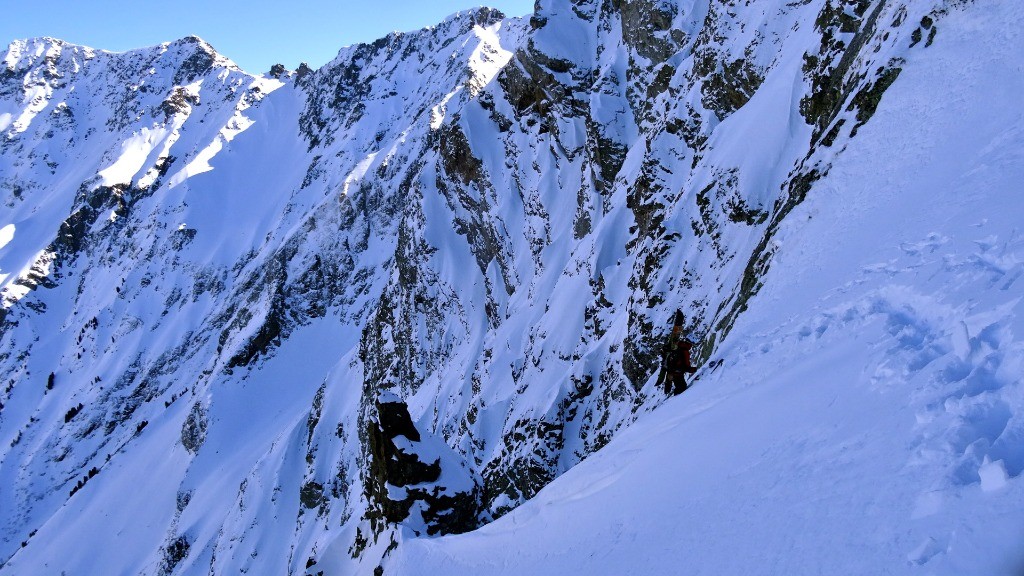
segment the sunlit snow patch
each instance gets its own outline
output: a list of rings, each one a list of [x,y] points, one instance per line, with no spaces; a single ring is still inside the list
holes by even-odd
[[[3,308],[9,308],[30,293],[38,285],[38,280],[44,278],[50,274],[56,255],[53,251],[44,250],[33,260],[33,264],[27,267],[13,280],[5,285],[0,290],[0,302]],[[0,283],[6,281],[8,275],[0,279]]]
[[[987,455],[984,460],[978,471],[980,480],[981,489],[986,492],[991,492],[1001,489],[1007,485],[1009,477],[1003,460],[990,461]]]
[[[438,130],[442,125],[447,113],[447,104],[458,91],[458,89],[446,95],[438,104],[431,108],[430,121],[430,126],[431,130]]]
[[[0,229],[0,251],[13,239],[15,231],[15,224],[9,224]],[[10,275],[9,273],[5,273],[0,269],[0,286],[2,286]]]
[[[471,95],[476,96],[482,88],[491,82],[500,70],[506,66],[513,56],[513,52],[505,49],[501,45],[501,39],[498,35],[496,27],[483,28],[477,27],[475,31],[477,35],[482,41],[476,45],[468,59],[468,71],[471,79],[467,82]]]
[[[0,229],[0,249],[2,249],[13,239],[16,228],[14,224],[8,224]]]
[[[361,181],[373,163],[378,153],[375,152],[370,154],[356,165],[354,169],[350,172],[343,183],[342,195],[348,195],[349,189],[352,184]]]
[[[251,107],[251,103],[243,101],[238,104],[235,113],[206,148],[198,152],[187,165],[172,176],[168,183],[170,188],[174,188],[190,177],[213,170],[210,161],[223,149],[225,144],[230,143],[233,139],[253,125],[255,121],[243,113]],[[257,88],[264,97],[285,84],[281,81],[266,79],[256,79],[249,85],[250,89]]]
[[[168,136],[168,129],[163,127],[153,129],[144,128],[138,133],[134,135],[122,144],[121,154],[113,164],[97,173],[102,180],[102,185],[108,186],[119,183],[130,182],[143,167],[152,150]]]

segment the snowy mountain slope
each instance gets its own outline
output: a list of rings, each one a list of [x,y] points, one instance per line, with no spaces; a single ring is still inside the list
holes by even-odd
[[[315,225],[337,230],[353,211],[323,191],[340,183],[329,182],[304,193],[303,183],[317,164],[298,135],[301,91],[283,90],[238,120],[224,114],[209,128],[198,126],[195,145],[183,136],[165,144],[165,155],[176,159],[182,171],[167,170],[168,186],[152,185],[160,196],[151,201],[135,180],[121,185],[143,199],[132,211],[145,216],[124,219],[125,235],[96,234],[98,247],[88,246],[100,262],[122,255],[105,267],[77,261],[87,279],[67,289],[80,291],[63,298],[80,306],[68,315],[87,319],[81,331],[62,337],[49,332],[44,321],[13,319],[10,344],[17,350],[19,331],[28,342],[41,333],[70,349],[65,371],[51,364],[58,352],[33,353],[42,367],[37,370],[12,362],[23,372],[58,372],[52,394],[64,398],[37,406],[39,395],[51,395],[50,390],[15,387],[19,373],[12,372],[3,417],[26,423],[24,432],[9,426],[11,455],[4,458],[11,485],[20,487],[4,510],[13,525],[39,525],[67,501],[81,470],[157,470],[167,485],[153,486],[139,497],[149,502],[153,491],[170,497],[155,513],[160,522],[147,521],[153,530],[134,532],[136,557],[118,550],[112,560],[161,570],[163,550],[175,550],[177,517],[191,497],[190,485],[202,485],[223,513],[203,512],[216,520],[208,539],[234,542],[238,534],[222,535],[221,524],[232,521],[233,495],[262,458],[293,425],[292,418],[277,419],[280,406],[290,403],[304,418],[329,368],[355,346],[359,331],[333,319],[305,334],[288,334],[283,364],[276,372],[266,367],[258,382],[271,391],[238,397],[229,386],[213,403],[206,385],[211,375],[247,362],[263,351],[252,341],[267,337],[277,320],[264,321],[274,306],[281,306],[288,260],[308,257],[308,275],[295,274],[295,315],[303,321],[324,315],[327,307],[346,297],[354,313],[365,306],[368,271],[387,258],[387,248],[375,250],[361,262],[363,281],[335,290],[352,279],[341,257],[328,261],[327,256],[349,246],[350,238],[304,238]],[[244,464],[233,474],[190,457],[202,444],[213,459],[220,441]],[[183,449],[184,458],[168,459],[142,446],[123,452],[123,446],[139,437],[152,420],[154,442]],[[49,444],[64,465],[37,464],[55,478],[50,482],[16,478],[33,469],[32,459],[50,459],[37,449]],[[476,14],[466,14],[423,36],[471,32]],[[97,515],[79,516],[80,527],[66,528],[70,542],[96,530]],[[109,485],[90,477],[91,487],[118,499],[132,473]],[[236,126],[253,130],[231,144],[223,134]],[[283,551],[275,556],[282,564],[288,563],[293,538],[285,538]],[[74,371],[83,364],[94,366],[98,376],[82,375],[76,383]],[[7,535],[12,551],[28,532]],[[122,464],[103,465],[127,451],[144,461],[125,456]],[[229,497],[210,480],[230,481]],[[42,413],[59,425],[34,426]],[[107,531],[104,549],[113,550],[116,535]],[[104,218],[83,208],[99,229]],[[264,94],[282,83],[249,78],[249,82],[271,84]],[[352,244],[365,240],[362,230],[354,229]],[[112,279],[108,267],[131,275]],[[297,384],[290,387],[277,386],[282,376]],[[304,357],[319,348],[321,362]],[[126,156],[139,144],[127,138]],[[319,270],[320,253],[325,255],[327,272]],[[83,403],[81,415],[65,410]],[[142,248],[130,237],[145,236]],[[112,390],[103,386],[107,380],[115,380]],[[296,371],[297,363],[310,371]]]
[[[0,414],[3,494],[0,570],[93,570],[140,573],[315,572],[323,562],[345,572],[369,572],[415,535],[466,531],[513,510],[664,398],[652,383],[664,322],[677,305],[685,307],[705,359],[734,344],[733,328],[771,271],[791,253],[782,239],[801,202],[860,139],[882,97],[916,54],[933,48],[950,7],[943,2],[808,1],[802,3],[542,1],[529,21],[507,20],[487,8],[461,13],[432,28],[345,49],[323,69],[255,77],[240,71],[197,38],[115,56],[48,40],[14,44],[8,51],[0,101],[0,165],[9,222],[0,222],[0,257],[5,313],[0,351],[5,387]],[[419,441],[402,441],[381,409],[382,398],[403,398]]]
[[[1006,3],[980,2],[951,14],[933,49],[913,55],[870,124],[866,125],[777,236],[781,246],[762,290],[718,353],[725,362],[719,371],[703,374],[693,389],[643,417],[602,450],[546,487],[536,498],[492,524],[466,535],[404,541],[384,571],[396,574],[560,574],[570,570],[599,574],[685,573],[690,574],[1018,574],[1024,565],[1024,483],[1024,396],[1021,297],[1024,254],[1020,225],[1020,183],[1024,173],[1024,127],[1019,105],[1023,77],[1005,72],[1020,69],[1022,8]],[[946,81],[955,69],[958,82],[937,98],[932,88]]]

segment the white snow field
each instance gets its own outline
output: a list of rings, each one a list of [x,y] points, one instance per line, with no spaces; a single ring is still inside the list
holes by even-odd
[[[553,482],[534,499],[495,522],[470,534],[404,541],[384,567],[386,574],[419,575],[454,574],[849,574],[1024,575],[1024,319],[1024,69],[1024,8],[1018,3],[992,1],[952,14],[932,49],[914,54],[874,116],[804,203],[793,212],[778,239],[782,244],[764,287],[719,352],[724,364],[715,373],[703,373],[692,389],[642,417],[607,446]]]

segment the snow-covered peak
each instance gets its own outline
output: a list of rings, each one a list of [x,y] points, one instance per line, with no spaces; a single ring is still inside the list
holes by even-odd
[[[377,51],[400,44],[404,46],[417,45],[427,46],[434,40],[450,40],[464,35],[472,31],[474,27],[489,28],[502,23],[507,19],[500,10],[482,7],[458,11],[446,17],[439,23],[411,31],[394,31],[372,42],[364,42],[342,47],[336,57],[322,67],[329,68],[341,65],[350,60],[353,54],[364,54],[369,51]]]
[[[61,75],[78,72],[84,64],[100,55],[105,56],[104,60],[118,67],[130,66],[134,63],[158,64],[162,68],[182,70],[179,80],[185,80],[188,76],[204,73],[213,68],[240,70],[230,59],[220,54],[207,42],[196,36],[190,36],[150,47],[135,49],[123,52],[114,52],[70,43],[63,40],[47,37],[16,40],[10,43],[4,56],[8,76],[25,72],[41,64],[50,64],[55,72]]]
[[[166,60],[172,66],[177,65],[178,71],[174,80],[185,83],[208,72],[213,69],[222,69],[236,71],[242,71],[232,60],[220,54],[207,42],[197,36],[189,36],[172,42],[161,44],[160,48],[163,53],[161,60]]]
[[[4,69],[0,75],[0,88],[13,81],[39,82],[43,83],[56,81],[68,74],[73,74],[79,71],[87,61],[95,57],[97,51],[91,48],[76,45],[57,39],[46,37],[23,40],[15,40],[9,44],[3,58]]]
[[[162,43],[161,46],[165,48],[179,48],[187,50],[194,49],[198,49],[203,51],[212,56],[217,54],[216,50],[206,41],[200,37],[195,35],[190,35],[173,41]]]
[[[468,26],[477,26],[483,28],[487,28],[498,24],[507,19],[506,15],[497,9],[481,5],[477,7],[458,11],[447,16],[438,24],[426,27],[422,30],[446,30],[453,35],[460,35],[466,31]]]
[[[38,37],[40,38],[20,39],[13,40],[8,46],[4,59],[4,62],[10,71],[18,68],[22,58],[37,58],[42,56],[58,54],[67,43],[62,40],[50,37]]]
[[[350,147],[370,151],[403,136],[411,126],[425,126],[445,117],[448,106],[478,92],[481,87],[491,81],[508,60],[521,41],[523,26],[519,19],[503,20],[501,13],[492,9],[480,8],[454,14],[438,25],[407,33],[393,33],[372,43],[358,44],[343,48],[335,59],[304,78],[299,84],[309,95],[307,112],[301,120],[303,133],[313,144],[333,142],[345,133]]]

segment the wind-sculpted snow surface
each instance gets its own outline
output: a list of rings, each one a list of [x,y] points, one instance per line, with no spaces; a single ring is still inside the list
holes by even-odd
[[[916,506],[940,528],[966,509],[942,505],[978,486],[991,501],[1020,499],[1019,346],[1012,321],[1022,258],[1015,234],[996,220],[973,252],[962,249],[963,233],[922,217],[931,228],[894,236],[904,216],[931,202],[924,187],[848,189],[893,157],[915,158],[913,149],[891,147],[885,135],[913,129],[925,144],[949,133],[889,112],[884,127],[871,120],[914,66],[922,67],[899,93],[941,118],[935,50],[953,66],[979,49],[946,43],[946,21],[995,31],[999,17],[978,18],[995,8],[949,1],[813,0],[798,2],[541,0],[531,18],[509,19],[489,8],[458,13],[434,27],[344,49],[320,70],[248,75],[196,37],[116,55],[46,39],[12,43],[0,68],[0,386],[0,573],[362,573],[429,570],[432,546],[491,550],[472,535],[427,544],[426,536],[473,530],[514,534],[497,556],[519,550],[546,532],[501,529],[562,501],[583,501],[623,483],[597,470],[648,458],[639,444],[681,451],[689,440],[648,436],[667,418],[696,434],[694,418],[714,423],[702,451],[724,442],[723,475],[762,462],[780,474],[802,457],[820,457],[792,485],[823,481],[843,454],[823,431],[808,453],[763,442],[760,459],[734,446],[753,411],[778,435],[825,429],[844,407],[814,412],[813,427],[787,429],[782,425],[820,407],[790,390],[826,366],[803,355],[855,352],[856,334],[870,334],[881,359],[837,382],[861,385],[849,414],[863,414],[918,385],[910,404],[919,426],[908,433],[900,400],[876,433],[909,439],[887,456],[952,482],[922,493]],[[666,324],[675,308],[683,308],[701,360],[729,358],[723,367],[666,408],[653,380]],[[949,531],[922,532],[900,562],[929,566],[954,546]],[[890,193],[904,202],[867,234],[853,225]],[[663,507],[700,517],[734,496],[721,491],[695,508]],[[991,311],[969,309],[972,293],[1009,294]],[[639,422],[631,450],[603,446],[639,417]],[[954,203],[956,189],[939,179],[932,183],[966,219],[974,203]],[[867,249],[840,258],[827,252],[837,237]],[[750,524],[792,547],[786,531],[764,518]],[[963,280],[954,296],[935,297],[936,277]],[[902,259],[863,261],[899,242]],[[469,557],[436,569],[486,570]],[[1020,43],[1009,35],[992,53],[1014,54]],[[835,552],[841,543],[822,540],[812,554]],[[1019,168],[1019,156],[1005,153],[1005,174]],[[709,546],[707,572],[731,573],[717,564]],[[1019,134],[1009,131],[1004,148],[1020,150]],[[1021,23],[1020,10],[1003,8],[1003,20]],[[819,264],[835,268],[808,278],[805,269]],[[963,98],[985,90],[981,74]],[[658,517],[643,525],[674,534]],[[611,562],[598,573],[635,571]],[[849,462],[877,455],[872,443]],[[775,347],[793,371],[778,371]],[[867,516],[892,526],[902,517]],[[797,278],[810,288],[780,289]]]

